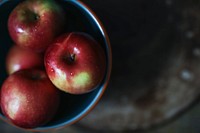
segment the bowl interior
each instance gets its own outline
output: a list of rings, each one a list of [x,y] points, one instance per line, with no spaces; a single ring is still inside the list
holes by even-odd
[[[92,35],[96,40],[100,42],[105,51],[107,58],[107,71],[105,75],[104,79],[100,85],[93,91],[89,93],[81,95],[71,95],[66,93],[62,93],[62,98],[60,107],[54,119],[45,125],[40,127],[36,128],[36,130],[40,130],[53,128],[57,128],[68,125],[76,121],[83,116],[94,106],[105,89],[106,85],[108,81],[109,75],[108,73],[110,73],[108,69],[111,61],[109,60],[110,52],[108,41],[105,36],[105,34],[95,17],[85,5],[78,1],[70,0],[58,0],[58,2],[63,8],[66,13],[68,20],[67,25],[66,32],[75,31],[81,31],[86,32]],[[5,0],[0,3],[0,38],[1,42],[0,55],[0,59],[1,63],[0,68],[1,72],[0,81],[1,86],[4,80],[5,80],[7,76],[5,66],[5,61],[6,55],[9,49],[13,43],[9,35],[7,28],[7,21],[10,13],[17,4],[23,0]],[[6,120],[1,111],[0,113],[0,117]]]

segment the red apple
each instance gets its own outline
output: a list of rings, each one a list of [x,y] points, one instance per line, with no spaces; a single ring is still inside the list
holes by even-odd
[[[62,30],[65,23],[65,16],[61,7],[53,0],[27,0],[25,1],[24,1],[18,5],[16,7],[11,13],[9,17],[8,24],[8,29],[11,37],[14,42],[18,45],[25,48],[40,52],[44,51],[48,46],[54,39]]]
[[[59,91],[51,82],[44,71],[35,69],[29,70],[25,69],[27,70],[21,70],[14,73],[9,76],[5,81],[2,86],[1,91],[1,106],[3,114],[14,124],[20,127],[27,128],[32,128],[40,126],[50,121],[54,116],[58,108],[60,100],[60,96]]]
[[[81,94],[89,92],[99,85],[103,78],[105,74],[106,63],[106,59],[104,51],[100,45],[89,35],[85,33],[79,32],[74,32],[62,35],[52,44],[50,45],[45,54],[45,58],[44,58],[47,74],[54,85],[58,88],[68,93],[75,94]]]
[[[39,54],[30,50],[27,50],[20,47],[16,45],[15,45],[11,47],[7,55],[6,60],[6,67],[8,74],[11,74],[15,72],[23,69],[38,68],[42,68],[44,66],[43,59],[43,55],[41,54]]]

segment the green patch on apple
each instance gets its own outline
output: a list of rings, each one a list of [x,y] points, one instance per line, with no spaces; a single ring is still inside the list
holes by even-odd
[[[54,85],[64,91],[66,90],[64,89],[69,87],[69,84],[66,79],[67,79],[67,78],[66,74],[58,69],[56,69],[56,74],[58,75],[53,76],[49,76],[50,80],[54,83]]]
[[[56,1],[50,0],[45,0],[41,1],[38,1],[39,5],[42,5],[40,11],[43,12],[53,11],[60,12],[61,10],[60,6],[59,6],[54,2]]]
[[[73,84],[76,89],[79,89],[80,87],[80,89],[85,87],[86,86],[91,83],[91,76],[86,72],[82,72],[76,75],[75,76],[73,80]]]

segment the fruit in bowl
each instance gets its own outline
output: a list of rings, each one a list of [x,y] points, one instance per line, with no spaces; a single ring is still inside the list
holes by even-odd
[[[50,45],[45,54],[45,67],[48,75],[53,84],[62,91],[73,94],[81,94],[89,92],[93,90],[98,85],[99,85],[102,80],[105,73],[106,63],[105,53],[99,44],[89,35],[85,33],[81,32],[74,32],[66,34],[59,37],[54,43]]]
[[[5,81],[2,86],[1,91],[1,108],[6,117],[10,120],[16,125],[25,128],[33,128],[45,124],[50,120],[52,119],[56,112],[58,108],[60,101],[60,95],[58,90],[51,82],[44,71],[40,70],[27,70],[29,69],[25,70],[18,71],[10,75]]]
[[[6,62],[6,67],[8,74],[11,74],[15,72],[23,69],[36,68],[42,68],[44,67],[43,62],[43,54],[39,54],[34,52],[30,50],[27,50],[16,45],[13,45],[9,50],[7,55]]]
[[[48,68],[41,70],[33,66],[17,70],[9,75],[9,73],[6,74],[5,68],[1,64],[0,66],[3,76],[0,77],[2,86],[1,92],[1,98],[2,112],[0,112],[0,116],[2,119],[24,128],[30,128],[34,131],[43,131],[51,129],[59,128],[73,124],[85,116],[97,103],[104,92],[107,86],[111,70],[111,51],[108,37],[100,22],[95,15],[85,4],[80,1],[73,1],[57,0],[58,1],[49,0],[53,3],[56,3],[64,13],[62,13],[67,19],[67,24],[65,19],[61,19],[65,25],[60,29],[65,31],[65,33],[56,35],[47,39],[51,40],[50,43],[41,43],[40,48],[26,46],[19,42],[15,43],[15,40],[12,36],[10,30],[6,27],[9,23],[10,15],[12,15],[12,8],[15,10],[20,2],[25,2],[26,3],[30,0],[24,1],[25,0],[7,1],[6,0],[0,3],[0,17],[5,19],[0,19],[0,28],[4,32],[0,32],[0,39],[2,44],[6,44],[0,50],[0,61],[6,63],[6,55],[8,55],[10,44],[14,43],[19,47],[28,53],[23,56],[19,54],[20,58],[22,58],[17,60],[26,60],[28,56],[30,61],[34,62],[34,59],[30,59],[30,51],[37,55],[41,54],[43,55],[49,51],[53,51],[45,49],[50,49],[58,39],[56,38],[61,38],[71,35],[70,42],[79,42],[80,47],[76,47],[81,51],[81,54],[70,53],[68,56],[58,58],[71,64],[68,67],[72,68],[70,74],[77,76],[71,78],[77,83],[68,85],[77,86],[82,86],[83,88],[75,87],[80,91],[59,91],[63,89],[56,87],[50,79],[51,73],[48,73]],[[21,98],[19,96],[13,103],[11,98],[5,100],[8,95],[11,97],[16,97],[15,93],[10,93],[5,91],[5,87],[10,77],[16,77],[14,83],[17,87],[17,81],[20,81],[20,76],[13,76],[19,73],[23,73],[25,71],[41,71],[47,75],[48,79],[60,94],[60,103],[58,108],[54,105],[55,109],[57,108],[56,114],[49,114],[49,119],[44,120],[45,118],[42,120],[35,118],[33,123],[29,125],[25,124],[30,122],[32,118],[28,117],[22,121],[18,114],[31,115],[27,112],[31,113],[35,112],[36,116],[47,111],[45,107],[44,112],[42,111],[36,112],[40,109],[35,109],[31,112],[26,110],[31,108],[33,106],[49,106],[50,102],[45,104],[38,102],[31,101],[29,106],[22,101],[24,100],[16,100]],[[35,81],[28,89],[26,83],[21,83],[21,88],[18,92],[22,91],[20,95],[26,97],[26,94],[30,94],[27,97],[28,100],[36,98],[35,93],[44,97],[48,97],[52,93],[46,94],[44,90],[40,90]],[[37,38],[33,36],[27,41],[38,41],[47,35],[41,35],[41,30],[37,29],[31,29],[36,31],[29,35],[36,35],[41,37]],[[17,103],[21,103],[19,112],[11,113],[11,117],[7,115],[18,107]],[[43,34],[50,30],[54,30],[54,27],[49,27],[42,30]],[[6,110],[4,106],[9,103],[10,101],[11,103],[11,109]],[[47,61],[42,55],[43,63],[52,62],[53,58]],[[82,63],[84,67],[76,67],[78,66],[82,66],[77,62],[79,59],[83,61]],[[36,89],[29,93],[26,91],[33,87]],[[56,21],[55,25],[56,26],[60,27],[62,24]],[[27,24],[27,27],[32,26],[36,23],[35,22]],[[16,89],[13,85],[9,90]],[[31,80],[38,80],[37,76]],[[48,90],[48,86],[46,84],[44,88]],[[86,49],[93,49],[95,51],[88,50],[88,54]],[[74,47],[72,44],[66,46]],[[14,59],[14,54],[10,56]],[[24,80],[24,81],[28,81],[28,77]],[[16,119],[11,118],[14,115]],[[85,49],[86,51],[82,51],[81,49]],[[86,61],[82,60],[86,57]],[[16,102],[16,106],[12,104]],[[48,110],[52,110],[50,106]],[[88,71],[85,70],[88,66]],[[33,16],[31,14],[28,18]],[[55,21],[52,19],[48,21]],[[23,37],[21,37],[22,41],[23,43]],[[78,64],[80,65],[71,65],[73,64]],[[78,71],[82,73],[77,74]],[[64,83],[68,82],[66,79]],[[35,8],[39,9],[36,5]],[[66,50],[61,53],[67,52]],[[91,47],[87,48],[87,47],[91,45]],[[90,65],[88,63],[90,59]],[[92,68],[93,65],[96,68]]]
[[[15,43],[21,47],[39,52],[43,52],[54,39],[55,37],[61,33],[65,24],[65,15],[63,12],[62,8],[53,0],[26,0],[16,6],[16,7],[11,13],[8,20],[8,29],[11,37]]]

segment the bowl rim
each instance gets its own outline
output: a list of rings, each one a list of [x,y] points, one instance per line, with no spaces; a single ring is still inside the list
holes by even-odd
[[[55,126],[40,127],[29,129],[19,127],[15,125],[6,118],[1,114],[0,115],[0,119],[20,129],[24,130],[33,131],[33,132],[38,131],[50,131],[65,128],[77,122],[83,118],[91,111],[92,111],[99,101],[104,93],[108,85],[110,79],[112,66],[112,52],[111,47],[110,40],[107,33],[105,28],[104,28],[103,24],[97,16],[92,10],[89,6],[80,0],[64,0],[62,1],[70,2],[83,10],[88,14],[97,25],[98,28],[103,37],[105,45],[108,47],[106,47],[107,61],[107,72],[104,79],[103,83],[101,87],[92,101],[88,104],[86,108],[79,113],[79,114],[72,118],[64,122],[57,124],[53,125]],[[0,2],[0,6],[5,3],[11,0],[3,0],[1,1]]]

